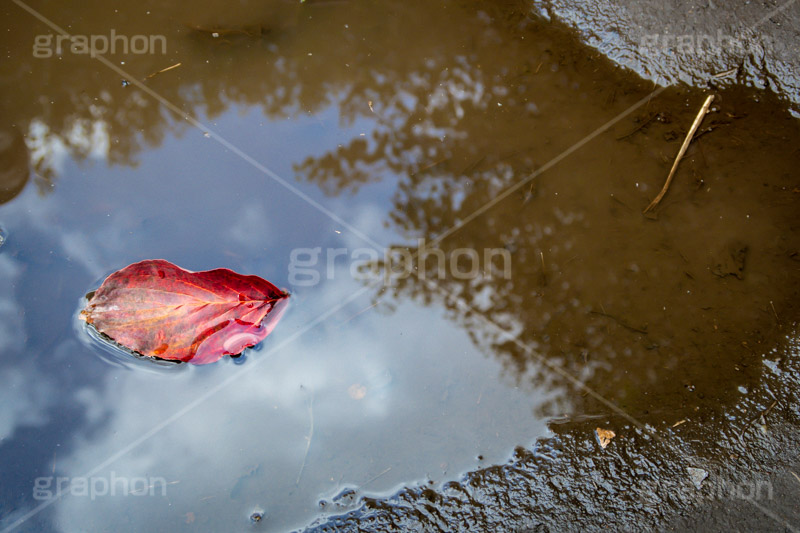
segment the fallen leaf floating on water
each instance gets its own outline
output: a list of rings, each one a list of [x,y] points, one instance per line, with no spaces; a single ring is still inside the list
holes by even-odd
[[[611,441],[616,435],[613,431],[600,428],[596,428],[595,432],[599,442],[602,448],[605,449]]]
[[[126,267],[110,275],[91,297],[81,316],[86,322],[121,346],[148,357],[202,364],[213,363],[225,355],[236,355],[262,341],[274,328],[287,305],[289,295],[260,277],[242,275],[225,268],[193,273],[163,260],[146,260]]]

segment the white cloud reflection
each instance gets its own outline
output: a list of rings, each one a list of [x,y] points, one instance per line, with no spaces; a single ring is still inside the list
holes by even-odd
[[[531,413],[541,399],[497,381],[499,366],[476,351],[464,332],[444,320],[439,311],[402,303],[390,316],[372,310],[345,321],[371,303],[364,298],[279,352],[268,354],[269,347],[310,321],[318,311],[306,308],[291,309],[262,351],[248,354],[252,370],[95,476],[160,476],[171,482],[166,495],[90,498],[70,495],[57,504],[58,522],[67,530],[128,528],[151,531],[170,529],[187,512],[209,530],[235,530],[238,522],[244,530],[251,510],[260,507],[266,510],[268,530],[302,526],[316,515],[320,498],[333,495],[346,486],[358,486],[391,468],[363,490],[380,492],[430,477],[437,481],[456,478],[460,472],[477,466],[476,455],[483,454],[488,461],[503,461],[515,444],[527,444],[546,429]],[[228,362],[172,374],[149,374],[120,368],[108,373],[102,395],[94,400],[111,411],[107,425],[89,435],[81,435],[72,455],[59,460],[58,475],[78,478],[235,371],[232,361]],[[358,288],[353,282],[326,283],[316,295],[321,308],[337,303]],[[311,422],[310,405],[313,411],[314,431],[299,486],[296,481],[304,459]],[[359,385],[363,398],[348,391]]]
[[[94,476],[163,477],[170,483],[166,496],[108,496],[96,498],[68,495],[52,506],[54,527],[64,531],[99,530],[174,531],[181,528],[220,531],[244,530],[253,509],[264,508],[266,530],[282,530],[307,524],[319,514],[319,499],[330,498],[347,486],[364,486],[361,492],[380,493],[427,479],[445,482],[481,465],[504,462],[515,446],[528,444],[547,431],[544,422],[533,414],[546,393],[519,389],[505,380],[499,362],[476,349],[466,332],[443,315],[443,309],[391,301],[392,311],[364,296],[275,354],[268,350],[362,287],[350,278],[349,265],[337,263],[338,273],[318,286],[294,293],[290,309],[262,350],[248,354],[243,376]],[[286,233],[307,245],[363,247],[349,232],[334,233],[330,220],[305,216],[299,226],[295,198],[269,183],[259,194],[270,196],[269,218],[256,200],[237,210],[241,200],[229,195],[214,195],[214,209],[201,209],[217,182],[207,183],[201,167],[192,172],[191,188],[163,176],[175,171],[159,150],[146,156],[133,180],[127,171],[89,168],[88,174],[61,175],[57,189],[43,200],[29,190],[3,209],[31,239],[55,244],[57,250],[35,250],[84,268],[94,279],[125,258],[169,250],[177,256],[203,238],[215,243],[235,238],[240,248],[253,244],[253,230],[272,253],[262,260],[284,266],[288,260]],[[86,410],[87,425],[75,427],[64,447],[71,454],[58,456],[56,476],[81,477],[241,368],[226,360],[216,364],[173,372],[145,372],[141,368],[105,367],[97,387],[58,392]],[[396,242],[398,237],[382,226],[382,201],[348,199],[348,218],[383,242]],[[53,350],[61,355],[55,365],[105,365],[99,356],[67,337]],[[30,402],[14,397],[28,417],[45,412],[48,399],[33,396]],[[8,377],[29,385],[40,379],[37,369],[20,364],[14,367],[21,377]],[[241,259],[254,273],[266,270],[258,255]],[[235,177],[225,187],[246,191],[252,183]],[[145,223],[150,216],[156,229],[147,230]],[[312,405],[314,434],[309,444]],[[11,432],[21,418],[6,423]],[[216,178],[221,169],[207,171]]]
[[[46,413],[48,407],[52,402],[51,385],[45,376],[36,376],[37,370],[36,365],[25,359],[23,352],[26,336],[24,323],[14,291],[21,272],[21,267],[7,255],[0,254],[0,277],[3,281],[0,285],[0,355],[4,361],[17,360],[16,365],[0,366],[0,406],[0,442],[11,439],[18,428],[22,426],[41,426],[48,421]]]

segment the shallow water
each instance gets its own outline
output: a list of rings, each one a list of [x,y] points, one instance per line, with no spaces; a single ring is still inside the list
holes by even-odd
[[[4,6],[3,129],[0,223],[5,240],[0,251],[0,324],[2,523],[25,530],[288,530],[359,508],[361,496],[387,497],[408,486],[449,487],[466,473],[517,458],[515,451],[574,427],[589,437],[597,425],[615,430],[622,441],[648,428],[660,431],[680,421],[736,420],[742,398],[761,389],[768,361],[792,359],[798,313],[798,178],[798,122],[770,95],[733,88],[721,92],[656,216],[640,213],[658,191],[705,94],[693,88],[658,90],[582,46],[563,27],[536,18],[519,4],[388,2],[366,4],[310,1],[302,5],[286,2],[165,8],[155,3],[29,5],[73,34],[165,35],[167,54],[106,54],[109,64],[72,52],[32,58],[34,36],[54,32],[17,5]],[[164,258],[193,271],[224,267],[264,277],[293,293],[289,309],[272,335],[258,348],[209,366],[164,368],[109,352],[76,320],[85,295],[119,267],[147,258]],[[441,276],[433,259],[404,273],[373,280],[356,269],[367,258],[382,257],[384,247],[416,251],[421,239],[447,259]],[[59,498],[44,484],[58,476],[73,481]],[[510,492],[514,483],[489,479],[484,488]],[[700,448],[691,452],[712,462],[715,452]],[[690,432],[675,439],[679,446],[699,438]],[[107,481],[120,488],[116,495],[101,493]],[[84,478],[95,493],[80,492]]]

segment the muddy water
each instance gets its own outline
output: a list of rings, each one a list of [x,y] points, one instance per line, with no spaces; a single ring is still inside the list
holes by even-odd
[[[536,19],[521,3],[345,3],[309,1],[301,5],[287,2],[166,8],[155,3],[30,5],[33,10],[73,35],[164,36],[148,54],[105,53],[107,64],[40,36],[58,32],[15,3],[4,6],[0,221],[5,240],[0,249],[0,350],[3,380],[2,526],[30,530],[285,530],[307,527],[422,528],[567,526],[575,519],[594,527],[662,525],[710,502],[756,512],[743,499],[697,498],[725,482],[773,483],[773,497],[755,502],[792,524],[791,487],[797,413],[798,225],[798,123],[770,95],[732,88],[719,93],[664,200],[654,213],[641,213],[658,191],[706,93],[690,88],[660,89],[610,64],[556,23]],[[274,333],[257,349],[208,367],[163,368],[128,360],[93,340],[75,319],[83,296],[109,273],[134,261],[158,256],[194,270],[224,267],[261,275],[292,292],[292,305]],[[420,242],[436,251],[407,271],[374,280],[358,269],[385,251],[420,253]],[[597,426],[617,434],[604,451],[593,435]],[[699,470],[710,474],[697,489],[690,481]]]

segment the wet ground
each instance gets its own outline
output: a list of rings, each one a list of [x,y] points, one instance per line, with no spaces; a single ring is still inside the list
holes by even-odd
[[[308,2],[178,6],[153,3],[7,4],[3,9],[0,117],[0,372],[2,379],[0,526],[21,531],[459,530],[684,529],[796,531],[800,525],[798,440],[800,248],[798,225],[800,128],[787,95],[734,84],[662,87],[614,64],[561,23],[520,2]],[[291,306],[273,334],[259,348],[206,367],[163,367],[125,357],[91,337],[77,318],[85,294],[120,267],[147,258],[164,258],[194,271],[222,267],[262,276],[292,292]],[[57,42],[57,34],[108,36],[160,36],[145,53],[108,52],[99,59]],[[716,96],[667,193],[655,211],[641,213],[660,189],[706,95]]]
[[[542,15],[565,23],[576,29],[584,41],[620,64],[659,84],[685,83],[703,87],[735,84],[766,89],[779,94],[792,103],[794,116],[800,116],[800,58],[800,5],[793,1],[760,2],[738,1],[728,2],[667,0],[659,2],[644,2],[637,0],[574,2],[567,0],[536,0],[534,4]]]

